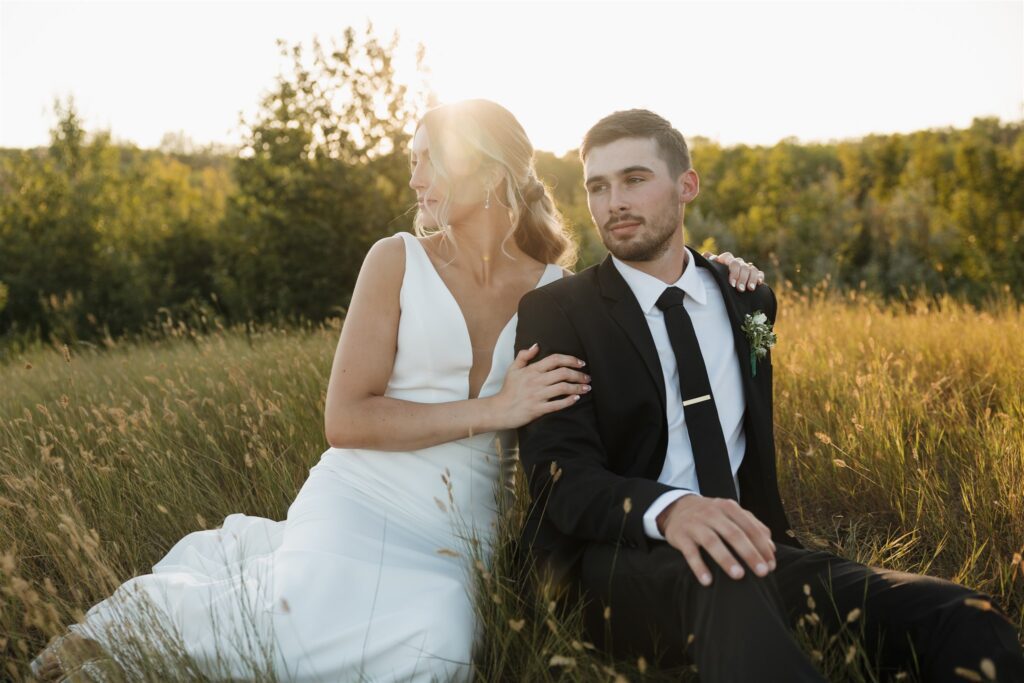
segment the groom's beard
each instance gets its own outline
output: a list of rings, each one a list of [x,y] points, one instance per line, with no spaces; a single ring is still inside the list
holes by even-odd
[[[600,231],[603,244],[614,256],[623,261],[629,262],[656,260],[668,250],[669,242],[676,231],[680,229],[681,217],[680,206],[671,203],[659,214],[649,221],[639,216],[628,214],[619,215],[609,219]],[[628,220],[640,222],[640,229],[634,237],[626,241],[615,240],[609,236],[609,227]]]

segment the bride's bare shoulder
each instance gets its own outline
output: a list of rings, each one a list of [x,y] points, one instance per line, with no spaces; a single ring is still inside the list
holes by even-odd
[[[400,263],[404,263],[405,257],[405,250],[404,239],[400,234],[396,234],[377,240],[370,248],[367,254],[367,259],[373,258],[379,261],[396,261]]]
[[[376,278],[381,277],[392,279],[396,274],[400,277],[404,273],[405,263],[405,249],[403,238],[397,234],[392,236],[381,238],[370,247],[364,259],[361,273],[371,274]]]

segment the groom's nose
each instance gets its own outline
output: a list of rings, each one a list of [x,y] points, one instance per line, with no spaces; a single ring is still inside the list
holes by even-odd
[[[627,211],[630,207],[629,203],[625,195],[624,189],[614,184],[609,188],[609,209],[613,214]]]

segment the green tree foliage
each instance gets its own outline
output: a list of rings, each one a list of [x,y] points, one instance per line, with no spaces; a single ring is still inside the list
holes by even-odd
[[[766,266],[773,280],[786,279],[799,286],[812,286],[826,279],[841,287],[865,287],[890,296],[918,290],[949,292],[976,300],[1003,286],[1017,292],[1024,270],[1024,124],[977,118],[967,130],[929,130],[906,135],[879,135],[828,145],[799,145],[787,140],[769,148],[739,146],[726,149],[699,138],[693,141],[695,166],[702,177],[701,195],[688,211],[687,224],[692,241],[713,235],[717,244]]]
[[[395,82],[392,57],[397,37],[388,44],[379,43],[369,28],[363,36],[348,28],[340,44],[327,51],[314,39],[311,60],[306,59],[301,45],[289,46],[279,41],[283,57],[292,59],[291,73],[280,76],[245,135],[243,149],[234,169],[239,189],[230,199],[221,233],[222,245],[217,270],[217,288],[231,316],[240,319],[264,319],[271,317],[322,319],[347,302],[362,260],[373,241],[409,226],[403,217],[415,203],[408,183],[408,136],[417,112],[404,86]]]
[[[112,143],[108,131],[87,135],[71,102],[55,105],[59,119],[46,150],[20,150],[0,156],[0,277],[9,287],[9,305],[0,312],[0,331],[9,339],[94,339],[136,330],[161,308],[174,312],[194,306],[212,292],[213,245],[228,196],[233,194],[228,159],[195,155],[185,163],[162,153]]]

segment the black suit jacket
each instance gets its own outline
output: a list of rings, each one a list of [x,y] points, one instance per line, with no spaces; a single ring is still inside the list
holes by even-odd
[[[527,293],[519,303],[516,352],[539,342],[538,360],[552,353],[572,354],[584,360],[594,388],[571,407],[550,413],[519,429],[520,458],[529,480],[532,502],[521,540],[543,568],[553,571],[556,581],[574,575],[586,543],[618,543],[642,549],[659,542],[645,536],[641,516],[657,497],[673,488],[657,481],[666,455],[668,433],[664,380],[654,341],[642,310],[609,256],[600,264]],[[747,448],[738,474],[741,504],[771,529],[774,542],[799,545],[791,535],[777,487],[772,416],[772,369],[770,356],[758,360],[756,376],[751,375],[749,343],[741,329],[744,315],[761,309],[774,324],[777,305],[774,293],[765,285],[742,293],[727,284],[727,267],[710,261],[688,248],[695,265],[710,270],[723,294],[743,378]],[[720,403],[736,397],[715,396]]]

